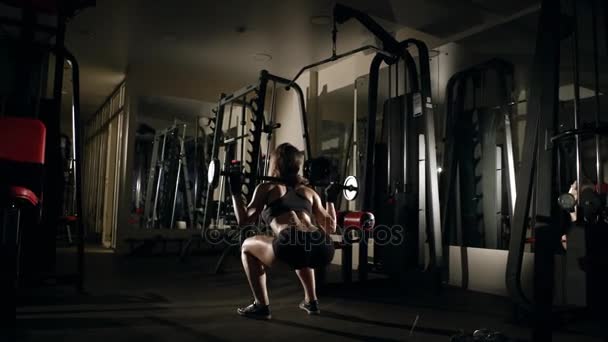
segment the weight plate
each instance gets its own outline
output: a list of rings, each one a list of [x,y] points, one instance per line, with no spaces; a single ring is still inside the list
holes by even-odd
[[[209,184],[210,184],[212,188],[216,188],[218,183],[220,170],[219,169],[220,163],[219,165],[219,160],[215,159],[209,163],[208,169],[207,180]]]
[[[568,193],[564,193],[558,197],[558,203],[561,209],[566,211],[569,212],[573,212],[576,204],[576,200],[574,196],[572,194]]]
[[[352,201],[357,198],[359,189],[359,183],[358,179],[354,176],[348,176],[345,180],[343,184],[344,188],[343,191],[343,195],[346,200],[351,201]]]

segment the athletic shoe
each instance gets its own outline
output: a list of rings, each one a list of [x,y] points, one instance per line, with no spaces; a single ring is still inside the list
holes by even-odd
[[[316,300],[308,302],[304,301],[303,301],[299,304],[299,308],[305,311],[310,315],[318,315],[320,314],[320,310],[318,305],[318,301]]]
[[[262,305],[254,303],[246,307],[237,309],[237,313],[242,316],[250,318],[265,320],[271,320],[271,313],[269,305]]]

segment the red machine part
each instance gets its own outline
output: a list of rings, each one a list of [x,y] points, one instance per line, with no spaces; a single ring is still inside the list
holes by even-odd
[[[24,202],[32,206],[38,205],[39,201],[38,197],[35,193],[28,189],[24,187],[14,186],[9,187],[9,198],[15,201]]]
[[[337,223],[339,227],[353,229],[370,231],[374,229],[375,223],[375,217],[371,212],[357,211],[349,212],[351,211],[346,211],[342,212],[337,212]]]
[[[0,118],[0,159],[17,162],[40,164],[44,164],[46,129],[44,125],[41,121],[34,119],[7,117]]]

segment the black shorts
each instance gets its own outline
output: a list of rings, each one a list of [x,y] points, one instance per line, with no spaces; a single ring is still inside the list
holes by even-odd
[[[299,269],[308,267],[313,268],[323,267],[329,264],[333,258],[335,252],[331,238],[321,230],[310,232],[302,231],[295,228],[285,228],[280,232],[278,236],[273,242],[273,249],[275,254],[278,259],[286,263],[293,269]]]

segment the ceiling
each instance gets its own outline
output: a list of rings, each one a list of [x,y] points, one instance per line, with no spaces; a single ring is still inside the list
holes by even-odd
[[[97,0],[97,6],[83,10],[68,25],[66,44],[81,64],[81,89],[84,115],[92,114],[119,83],[129,74],[130,90],[146,96],[164,96],[215,102],[221,92],[230,92],[243,86],[255,78],[262,68],[285,77],[293,76],[302,66],[329,56],[331,52],[331,23],[313,23],[312,16],[330,16],[336,0],[226,0],[221,2],[194,0]],[[513,61],[528,62],[533,54],[538,17],[538,0],[340,0],[345,4],[370,14],[386,28],[400,37],[421,36],[431,48],[450,42],[457,42],[474,53],[505,57]],[[338,53],[374,42],[372,35],[357,22],[351,21],[339,27]],[[590,52],[582,55],[583,83],[590,83]],[[582,46],[589,46],[590,31],[586,22],[581,22]],[[563,61],[571,61],[570,47],[565,43]],[[15,15],[15,11],[0,4],[2,15]],[[602,72],[601,83],[608,83],[608,73]],[[608,65],[607,55],[603,52],[601,65]],[[259,59],[260,55],[272,56],[269,61]],[[581,6],[581,13],[588,13],[591,9]],[[564,63],[564,70],[572,67]]]
[[[207,1],[192,0],[156,1],[130,0],[97,0],[97,7],[84,10],[68,24],[67,45],[80,61],[82,72],[81,80],[83,112],[87,114],[94,112],[128,72],[130,80],[137,84],[137,91],[150,95],[164,95],[214,101],[222,91],[232,91],[250,82],[262,68],[286,77],[296,73],[301,66],[329,56],[331,52],[331,27],[330,23],[312,24],[311,16],[330,16],[335,1],[319,0],[265,0],[249,1],[245,0]],[[439,39],[445,39],[470,29],[497,22],[534,5],[536,1],[524,0],[505,1],[497,0],[378,0],[374,1],[344,0],[345,4],[374,15],[391,32],[406,28],[428,33]],[[338,52],[358,47],[373,38],[360,24],[352,21],[338,28]],[[272,56],[271,61],[259,61],[255,54],[266,54]]]

